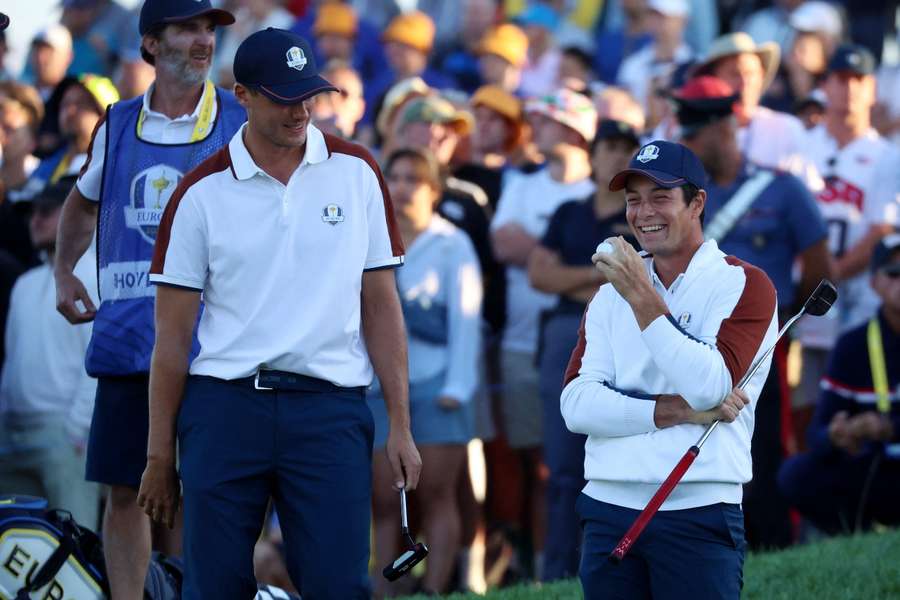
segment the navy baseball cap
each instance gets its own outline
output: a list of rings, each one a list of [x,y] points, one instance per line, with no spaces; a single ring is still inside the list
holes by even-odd
[[[883,237],[876,246],[873,251],[871,262],[871,268],[873,272],[880,270],[890,263],[893,256],[896,252],[900,251],[900,231],[889,234]]]
[[[876,68],[875,59],[871,52],[863,46],[850,44],[844,44],[837,48],[828,63],[826,70],[828,74],[841,71],[848,71],[861,76],[871,75],[875,73]]]
[[[638,132],[633,126],[626,122],[610,119],[602,119],[598,124],[595,139],[596,141],[620,138],[627,140],[635,146],[639,145],[640,140]]]
[[[274,102],[281,104],[295,104],[324,91],[340,91],[336,87],[319,75],[313,52],[307,40],[292,32],[271,27],[252,34],[241,43],[235,55],[233,67],[235,81],[247,87],[256,89]]]
[[[139,33],[143,36],[157,26],[187,21],[194,18],[204,16],[211,18],[214,24],[223,26],[233,24],[235,20],[234,16],[229,12],[221,9],[213,8],[209,0],[145,0],[140,12],[139,27]]]
[[[661,140],[657,140],[644,145],[632,159],[628,168],[615,175],[610,182],[609,191],[623,190],[630,175],[642,175],[647,177],[663,188],[672,188],[690,184],[702,189],[706,185],[707,176],[702,164],[696,155],[684,145]]]
[[[0,13],[0,31],[4,30],[8,27],[10,22],[9,18],[6,14]]]

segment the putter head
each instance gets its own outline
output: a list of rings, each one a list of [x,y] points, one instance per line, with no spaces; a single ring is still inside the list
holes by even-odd
[[[838,295],[836,288],[829,280],[823,279],[804,304],[804,312],[809,315],[816,316],[821,316],[828,312],[836,300]]]
[[[384,568],[382,573],[387,580],[392,582],[397,580],[410,570],[417,564],[427,557],[428,551],[427,546],[423,543],[419,542],[409,546],[405,552],[398,558]]]

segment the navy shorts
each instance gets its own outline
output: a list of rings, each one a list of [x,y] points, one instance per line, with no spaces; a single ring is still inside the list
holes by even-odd
[[[661,511],[656,514],[620,564],[614,565],[606,559],[640,512],[593,499],[582,493],[576,502],[584,531],[584,542],[579,573],[586,600],[614,599],[631,600],[739,600],[743,584],[742,571],[746,546],[742,511],[739,505],[722,503],[682,510]]]
[[[146,464],[149,423],[149,374],[141,374],[132,376],[112,377],[99,377],[94,409],[87,449],[86,466],[86,479],[103,484],[125,486],[138,489]]]

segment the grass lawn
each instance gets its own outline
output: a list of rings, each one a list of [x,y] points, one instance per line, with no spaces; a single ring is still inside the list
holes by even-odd
[[[744,600],[857,600],[879,600],[900,599],[900,529],[862,535],[831,539],[778,552],[753,554],[748,557],[744,570]],[[580,584],[575,580],[543,586],[530,585],[491,591],[484,598],[491,600],[564,600],[582,598]],[[444,597],[449,600],[475,600],[482,596],[455,594]],[[426,596],[412,596],[406,600],[426,600]]]

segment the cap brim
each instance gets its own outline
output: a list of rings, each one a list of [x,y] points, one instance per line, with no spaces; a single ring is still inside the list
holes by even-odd
[[[176,17],[166,18],[159,22],[168,24],[185,22],[200,17],[207,17],[211,18],[214,24],[220,26],[227,26],[235,23],[235,18],[233,14],[223,9],[211,8],[213,9],[202,10],[192,14]]]
[[[690,182],[681,177],[675,178],[670,174],[660,171],[649,169],[642,169],[630,168],[620,172],[614,176],[610,182],[609,187],[609,191],[618,191],[624,189],[629,176],[634,175],[641,175],[650,179],[660,186],[666,188],[672,188],[680,186]]]
[[[341,92],[338,88],[320,76],[316,75],[300,81],[282,84],[270,85],[260,84],[253,86],[269,99],[278,104],[296,104],[324,92]]]

